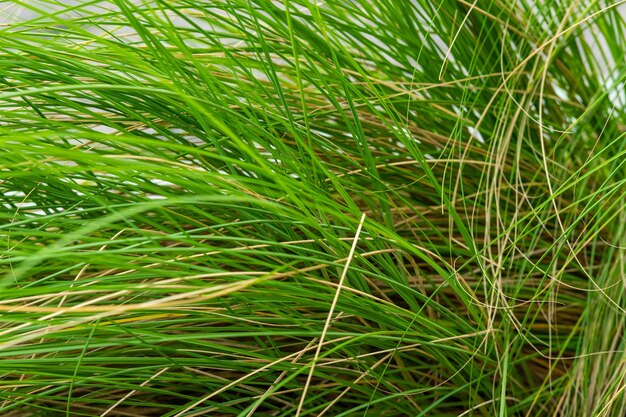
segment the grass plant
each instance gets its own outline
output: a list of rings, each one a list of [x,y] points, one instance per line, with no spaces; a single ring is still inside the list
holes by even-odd
[[[623,417],[626,413],[626,93],[626,30],[623,0],[110,0],[21,0],[0,5],[0,414],[4,417],[108,416],[447,417]]]

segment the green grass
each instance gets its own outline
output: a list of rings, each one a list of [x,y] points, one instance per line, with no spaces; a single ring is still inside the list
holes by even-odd
[[[620,13],[625,1],[529,0],[253,0],[37,1],[25,0],[0,6],[0,413],[3,417],[110,416],[247,416],[624,417],[626,408],[626,25]],[[18,5],[29,11],[26,19],[12,17]]]

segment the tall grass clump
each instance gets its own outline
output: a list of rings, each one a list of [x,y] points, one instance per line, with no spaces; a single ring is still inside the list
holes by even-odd
[[[623,0],[110,0],[24,0],[0,5],[0,413],[2,417],[111,416],[248,416],[623,417],[626,413],[626,30]]]

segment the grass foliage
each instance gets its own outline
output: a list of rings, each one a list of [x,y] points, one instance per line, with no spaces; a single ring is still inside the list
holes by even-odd
[[[0,408],[1,416],[303,416],[499,416],[623,417],[626,409],[626,128],[625,77],[626,27],[619,11],[625,1],[591,0],[265,0],[37,1],[4,2],[0,14]]]

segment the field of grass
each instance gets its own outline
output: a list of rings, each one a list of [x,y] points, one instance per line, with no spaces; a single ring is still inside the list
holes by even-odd
[[[626,29],[622,0],[183,0],[24,0],[0,5],[0,417],[154,416],[399,417],[622,417],[626,416]]]

